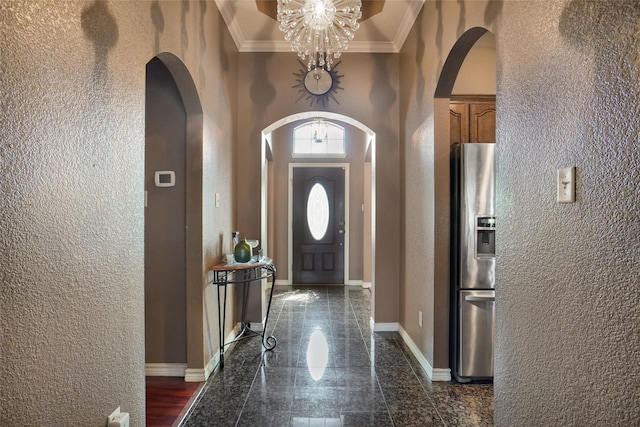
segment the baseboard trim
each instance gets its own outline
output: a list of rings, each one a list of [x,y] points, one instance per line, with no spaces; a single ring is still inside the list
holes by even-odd
[[[183,377],[187,368],[187,363],[145,363],[145,376],[155,376],[178,377]]]
[[[452,380],[451,375],[451,370],[448,368],[433,368],[431,380],[435,382],[448,382]]]
[[[372,288],[372,283],[370,282],[363,282],[362,285],[363,288],[368,289]]]
[[[283,280],[277,279],[275,282],[275,286],[289,286],[292,284],[286,279],[281,279]]]
[[[206,381],[219,365],[220,357],[220,351],[218,351],[211,358],[204,368],[187,368],[184,375],[185,382],[202,382]],[[225,343],[233,340],[239,332],[240,324],[236,324],[232,331],[225,337]]]
[[[407,332],[400,325],[399,329],[399,333],[405,343],[409,348],[411,352],[418,361],[420,365],[431,381],[451,381],[451,376],[450,369],[446,368],[433,368],[429,362],[420,351]]]
[[[205,366],[205,369],[195,368],[187,368],[185,374],[184,378],[185,382],[205,382],[209,376],[211,372],[208,372],[208,370]]]
[[[389,323],[377,323],[372,319],[374,318],[370,318],[370,322],[371,330],[374,332],[397,332],[399,327],[399,323],[395,322]]]
[[[361,280],[349,280],[348,286],[352,286],[363,287],[363,281]]]
[[[263,318],[262,322],[250,322],[251,328],[254,331],[262,333],[264,329],[264,327],[265,319]],[[270,326],[273,323],[274,319],[271,319]]]

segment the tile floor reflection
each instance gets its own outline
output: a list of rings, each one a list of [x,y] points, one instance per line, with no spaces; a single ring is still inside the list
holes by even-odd
[[[277,287],[274,293],[268,328],[270,334],[277,338],[277,346],[273,351],[262,354],[259,338],[250,338],[236,343],[226,353],[224,370],[217,372],[209,379],[201,396],[183,422],[183,426],[470,426],[493,426],[493,387],[489,384],[464,385],[453,383],[431,382],[397,333],[372,333],[370,326],[371,291],[357,287],[325,286]]]

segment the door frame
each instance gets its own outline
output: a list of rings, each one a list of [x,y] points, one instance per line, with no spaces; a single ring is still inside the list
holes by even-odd
[[[350,199],[349,188],[350,176],[349,163],[289,163],[288,186],[288,277],[293,285],[293,270],[293,168],[343,168],[345,172],[344,188],[345,200],[345,224],[344,251],[344,285],[349,285],[350,251]]]

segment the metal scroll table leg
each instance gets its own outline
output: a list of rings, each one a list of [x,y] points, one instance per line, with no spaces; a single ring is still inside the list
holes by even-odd
[[[273,336],[267,336],[267,328],[272,298],[276,280],[276,271],[275,266],[270,265],[265,268],[272,273],[272,284],[269,296],[268,305],[266,314],[265,319],[264,328],[262,336],[263,339],[262,344],[266,351],[270,351],[274,349],[277,344],[276,338]]]
[[[224,334],[226,319],[225,313],[226,315],[227,285],[225,284],[217,286],[218,298],[218,317],[219,335],[220,361],[219,363],[220,369],[224,369]],[[220,310],[220,295],[221,289],[219,288],[223,288],[223,297],[224,299],[223,304],[223,308],[224,309]]]
[[[250,324],[247,320],[247,310],[249,295],[249,291],[251,276],[250,272],[246,271],[242,273],[243,277],[242,288],[242,296],[241,319],[241,330],[238,336],[238,338],[242,337],[250,328]]]

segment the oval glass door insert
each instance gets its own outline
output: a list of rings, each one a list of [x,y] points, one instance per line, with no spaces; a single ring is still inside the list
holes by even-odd
[[[327,193],[324,187],[320,183],[316,183],[312,188],[309,194],[307,204],[307,221],[310,232],[315,240],[321,240],[326,234],[329,223],[329,203]]]

